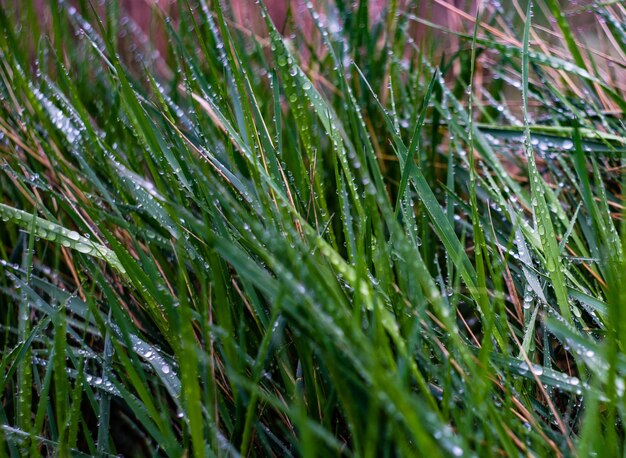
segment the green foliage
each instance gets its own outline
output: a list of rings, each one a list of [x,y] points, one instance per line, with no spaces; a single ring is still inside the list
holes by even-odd
[[[449,31],[392,1],[379,20],[370,19],[368,1],[305,5],[313,30],[282,35],[263,4],[250,7],[267,29],[267,39],[238,28],[226,1],[178,0],[172,19],[154,5],[154,26],[167,40],[150,41],[116,1],[67,3],[50,0],[41,14],[33,0],[0,8],[0,338],[0,455],[335,456],[587,455],[593,452],[624,454],[626,306],[622,181],[626,143],[624,82],[625,18],[615,2],[595,3],[576,13],[598,15],[612,48],[601,53],[587,46],[556,0],[534,6],[554,18],[552,37],[533,25],[533,4],[517,15],[492,4],[477,13],[467,32]],[[460,43],[458,53],[444,53],[437,44],[445,31]],[[419,45],[411,37],[416,23],[430,27]]]

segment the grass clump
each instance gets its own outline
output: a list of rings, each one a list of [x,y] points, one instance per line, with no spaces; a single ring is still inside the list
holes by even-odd
[[[166,39],[150,40],[117,2],[46,2],[24,2],[0,8],[0,217],[1,300],[0,455],[341,456],[585,455],[595,452],[624,454],[626,297],[622,189],[623,154],[626,150],[623,9],[619,2],[598,2],[564,11],[556,0],[532,1],[526,10],[490,3],[472,14],[450,9],[463,26],[452,31],[413,8],[390,2],[380,18],[372,18],[366,2],[309,4],[300,12],[312,26],[281,34],[262,3],[251,8],[266,28],[259,36],[244,29],[223,2],[180,0],[168,13],[153,5],[154,28]],[[602,50],[573,25],[582,18],[594,20],[608,43]],[[442,42],[457,43],[457,49],[441,51]],[[423,40],[414,42],[415,29],[422,27]]]

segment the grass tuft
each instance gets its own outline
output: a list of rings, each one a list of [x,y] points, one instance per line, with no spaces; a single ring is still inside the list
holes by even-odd
[[[284,25],[274,24],[271,4],[245,5],[256,28],[245,27],[239,9],[225,1],[179,0],[167,10],[156,4],[146,7],[152,26],[144,30],[122,2],[0,2],[0,355],[0,456],[410,456],[621,455],[625,452],[626,320],[623,177],[626,142],[626,36],[621,2],[594,2],[582,8],[555,0],[485,4],[465,11],[442,1],[433,2],[447,12],[445,22],[420,8],[392,1],[378,14],[371,2],[318,2],[288,9]]]

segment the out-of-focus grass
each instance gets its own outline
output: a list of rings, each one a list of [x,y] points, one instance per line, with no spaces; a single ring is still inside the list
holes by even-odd
[[[473,15],[455,11],[467,32],[447,31],[391,1],[381,22],[370,23],[367,2],[306,5],[316,32],[282,37],[261,5],[253,7],[267,23],[267,38],[251,35],[233,24],[230,11],[219,2],[179,0],[175,21],[154,7],[167,37],[167,50],[158,54],[115,1],[98,5],[49,2],[44,13],[31,1],[0,7],[0,161],[1,271],[0,455],[268,455],[303,456],[526,455],[623,454],[626,374],[622,175],[626,138],[624,122],[625,13],[619,1],[564,11],[552,0],[533,5],[554,28],[533,25],[533,7],[505,9],[492,2]],[[413,41],[409,32],[417,22],[458,37],[459,52],[438,49],[437,43]],[[608,46],[594,50],[571,24],[583,13],[597,19]]]

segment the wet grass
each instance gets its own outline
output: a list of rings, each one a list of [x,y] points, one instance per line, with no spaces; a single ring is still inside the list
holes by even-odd
[[[392,2],[379,20],[369,20],[367,2],[306,5],[313,33],[279,34],[262,5],[252,7],[268,28],[264,37],[248,33],[219,2],[179,0],[172,20],[154,6],[155,26],[168,39],[158,52],[116,2],[77,2],[77,8],[50,0],[40,12],[33,2],[0,2],[0,289],[0,456],[76,455],[175,456],[366,456],[579,455],[624,453],[626,306],[622,181],[626,143],[625,109],[626,13],[619,1],[563,10],[556,0],[539,1],[525,9],[488,4],[474,16],[453,10],[462,27],[454,32]],[[583,17],[595,21],[606,48],[599,49],[574,26]],[[410,39],[417,24],[428,27],[420,43]],[[458,49],[441,49],[446,39],[458,44]]]

